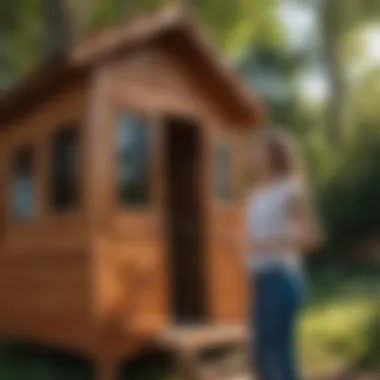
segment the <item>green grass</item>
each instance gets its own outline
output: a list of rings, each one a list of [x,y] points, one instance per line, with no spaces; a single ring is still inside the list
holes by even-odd
[[[308,375],[322,374],[337,372],[351,365],[360,358],[371,354],[374,362],[380,362],[380,351],[373,352],[374,341],[375,337],[371,330],[371,323],[378,312],[378,308],[380,292],[380,271],[357,271],[353,272],[349,270],[333,275],[329,278],[325,276],[315,276],[312,286],[312,296],[302,316],[299,331],[299,348],[301,352],[301,360],[303,372]]]

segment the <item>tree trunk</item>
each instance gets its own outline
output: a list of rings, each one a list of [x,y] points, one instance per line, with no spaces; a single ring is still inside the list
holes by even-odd
[[[341,9],[339,9],[341,2],[337,0],[323,0],[321,12],[321,21],[323,41],[323,49],[327,75],[330,89],[326,105],[326,131],[328,139],[334,146],[338,146],[342,140],[344,117],[345,95],[345,89],[344,68],[341,60],[340,47],[341,14]]]
[[[44,7],[47,27],[46,36],[46,54],[48,57],[57,55],[64,52],[67,48],[70,41],[71,35],[70,30],[71,30],[68,12],[65,0],[44,0]]]
[[[73,36],[80,36],[85,32],[90,23],[94,5],[94,0],[82,0],[80,1],[71,1],[68,6],[67,11],[70,15],[70,22],[71,28],[69,32]]]

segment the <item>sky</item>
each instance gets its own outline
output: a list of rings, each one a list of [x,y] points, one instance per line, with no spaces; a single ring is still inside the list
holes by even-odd
[[[287,30],[288,36],[289,41],[292,47],[296,48],[304,46],[305,40],[311,38],[313,34],[317,27],[317,21],[315,15],[313,11],[310,7],[304,5],[296,4],[293,2],[283,1],[281,6],[279,7],[278,14],[280,18],[284,23]]]
[[[279,9],[279,17],[284,23],[287,31],[290,47],[296,50],[304,48],[307,44],[314,43],[314,47],[318,48],[318,41],[315,40],[318,35],[318,25],[314,10],[309,6],[298,4],[294,2],[284,1],[282,6]],[[311,60],[309,67],[299,74],[298,83],[299,88],[302,93],[313,99],[323,99],[327,91],[327,85],[320,68],[316,67]]]
[[[372,68],[375,65],[380,65],[380,26],[372,25],[374,26],[369,26],[363,30],[362,35],[363,40],[365,44],[365,57],[358,62],[359,70],[364,70]]]

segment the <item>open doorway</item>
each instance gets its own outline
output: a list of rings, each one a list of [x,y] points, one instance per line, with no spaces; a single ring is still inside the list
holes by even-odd
[[[165,155],[167,194],[167,220],[170,264],[172,269],[172,280],[171,285],[173,310],[175,322],[183,324],[198,323],[203,322],[206,316],[205,301],[205,270],[204,241],[204,217],[202,183],[202,135],[198,125],[190,120],[175,118],[167,118],[165,126]]]

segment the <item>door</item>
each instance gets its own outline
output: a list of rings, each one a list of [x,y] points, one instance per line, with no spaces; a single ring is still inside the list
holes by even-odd
[[[165,124],[165,165],[167,193],[166,202],[166,208],[169,256],[170,260],[173,316],[176,323],[200,323],[206,318],[205,295],[205,266],[203,190],[202,171],[202,133],[198,125],[192,121],[178,118],[169,118]]]

